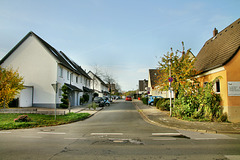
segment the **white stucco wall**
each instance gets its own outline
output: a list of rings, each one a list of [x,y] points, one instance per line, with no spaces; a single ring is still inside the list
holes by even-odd
[[[47,49],[43,47],[39,41],[37,40],[35,36],[29,36],[12,54],[10,57],[8,57],[2,65],[2,67],[11,67],[16,70],[17,68],[20,75],[24,77],[24,86],[34,86],[34,93],[33,104],[55,104],[55,94],[51,84],[56,82],[57,78],[57,63],[54,57],[49,53]]]

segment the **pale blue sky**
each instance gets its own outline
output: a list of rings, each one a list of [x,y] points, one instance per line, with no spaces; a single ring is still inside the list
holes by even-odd
[[[58,50],[62,50],[67,55],[85,69],[89,70],[96,64],[111,73],[120,85],[123,90],[129,90],[136,89],[138,84],[138,80],[148,78],[148,69],[157,67],[157,62],[161,56],[169,51],[172,46],[174,50],[181,49],[181,42],[184,41],[186,49],[191,48],[193,53],[196,55],[207,40],[212,37],[212,32],[215,27],[220,31],[239,18],[240,12],[239,8],[240,4],[240,0],[152,0],[0,0],[0,59],[8,52],[30,31],[34,32]]]

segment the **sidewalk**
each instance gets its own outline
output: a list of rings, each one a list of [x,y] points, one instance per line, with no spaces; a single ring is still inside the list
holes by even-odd
[[[181,120],[174,117],[170,117],[168,111],[161,111],[157,109],[153,106],[149,106],[142,103],[142,101],[138,100],[132,100],[135,105],[135,106],[143,118],[150,123],[157,125],[175,129],[182,129],[191,131],[204,132],[212,133],[229,134],[240,134],[240,123],[236,123],[216,122],[196,122]]]
[[[28,108],[17,108],[11,109],[13,108],[7,109],[2,109],[1,108],[0,113],[28,113],[39,114],[54,115],[55,113],[55,109],[53,108],[45,108],[35,107],[32,107]],[[103,107],[97,107],[95,111],[93,108],[89,109],[88,106],[89,103],[85,104],[78,106],[71,107],[71,108],[70,112],[77,113],[90,113],[88,114],[93,115],[95,114],[99,111],[103,109]],[[70,110],[66,109],[57,108],[56,110],[56,114],[59,115],[63,115],[69,113],[69,111]]]

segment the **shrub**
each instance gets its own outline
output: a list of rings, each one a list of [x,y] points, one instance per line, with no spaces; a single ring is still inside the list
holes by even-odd
[[[14,119],[14,122],[30,122],[31,120],[32,119],[27,116],[29,115],[22,115],[18,116],[18,118]]]
[[[148,97],[144,97],[143,96],[142,101],[144,104],[148,104]]]
[[[63,97],[61,100],[62,103],[60,105],[61,108],[68,108],[69,103],[68,96],[68,89],[66,85],[63,85],[62,89],[63,93],[62,95]]]
[[[155,107],[156,105],[159,99],[160,100],[162,98],[155,98],[153,104]]]
[[[96,110],[97,106],[95,102],[91,103],[88,105],[88,107],[89,109],[94,108],[92,109]]]
[[[164,111],[165,110],[169,111],[170,109],[170,99],[168,98],[160,98],[156,104],[156,107],[161,110]]]
[[[88,94],[84,94],[83,97],[83,101],[84,103],[89,101],[89,95]]]

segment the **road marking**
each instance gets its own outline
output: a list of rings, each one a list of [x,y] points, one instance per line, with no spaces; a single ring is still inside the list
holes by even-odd
[[[164,138],[160,139],[153,139],[151,140],[158,141],[165,141],[174,140],[178,140],[175,138]]]
[[[57,135],[63,135],[67,133],[62,132],[38,132],[38,134],[44,134]]]
[[[224,155],[227,159],[232,160],[239,160],[240,159],[240,155]]]
[[[181,136],[183,134],[179,133],[152,133],[152,136]]]
[[[0,134],[8,134],[12,132],[10,132],[0,132]]]
[[[0,132],[0,134],[8,134],[13,132]]]
[[[193,138],[193,140],[216,140],[218,138]]]
[[[123,133],[92,133],[89,135],[96,136],[106,136],[110,135],[119,136],[123,135]]]
[[[28,138],[39,139],[43,137],[31,136],[20,136],[23,138]]]
[[[87,138],[65,138],[63,139],[70,140],[85,140]]]

